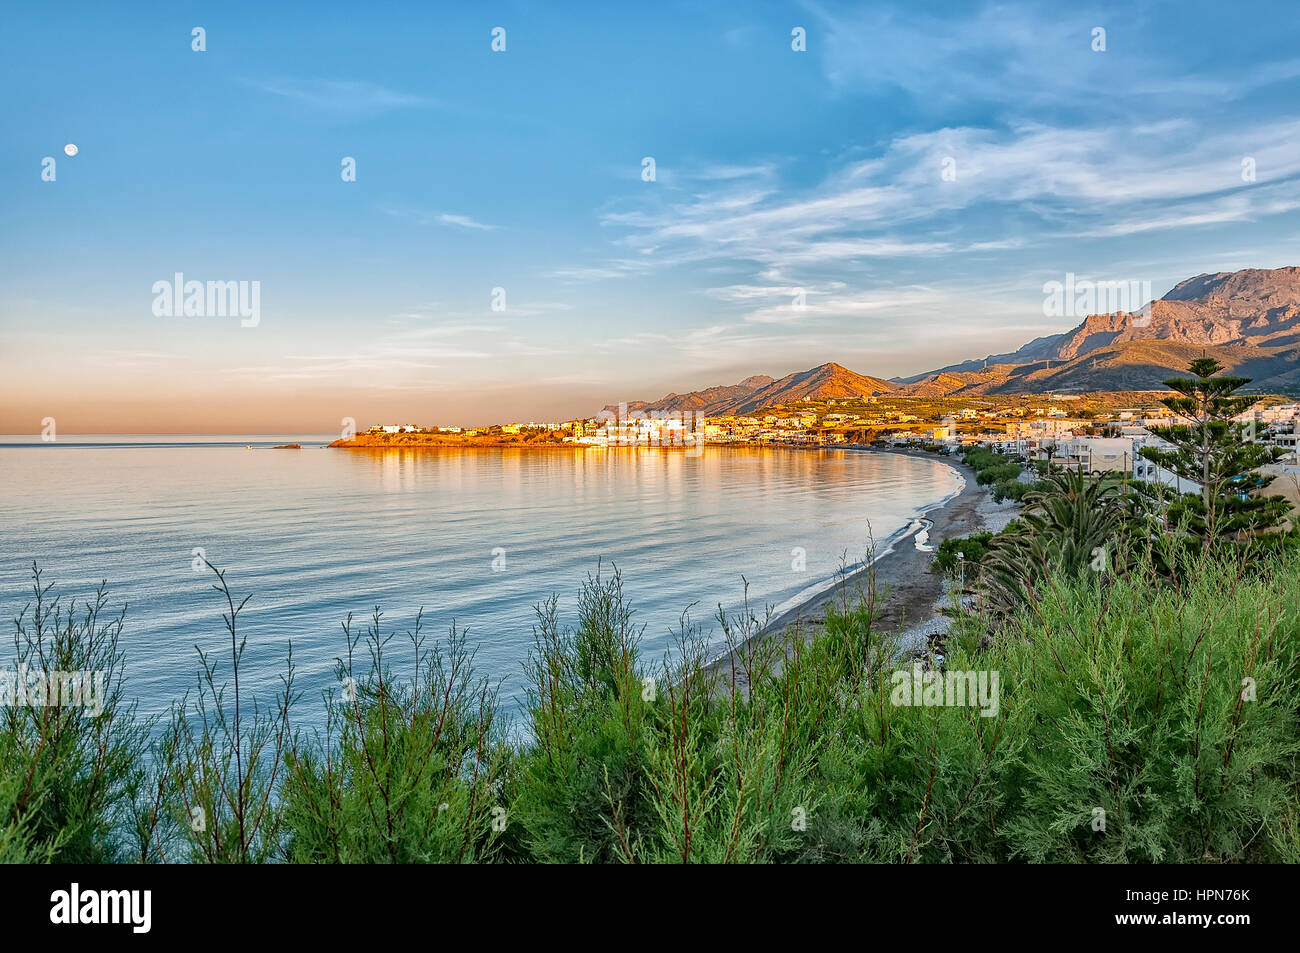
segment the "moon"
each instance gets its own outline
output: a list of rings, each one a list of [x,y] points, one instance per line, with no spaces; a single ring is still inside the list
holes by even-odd
[[[74,144],[70,143],[65,145],[64,150],[65,154],[70,157],[75,156],[78,152],[78,147]]]

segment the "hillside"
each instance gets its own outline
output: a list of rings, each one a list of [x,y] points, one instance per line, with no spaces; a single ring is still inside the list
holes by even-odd
[[[654,412],[692,411],[710,415],[730,413],[725,409],[749,398],[756,391],[773,383],[775,379],[765,375],[754,375],[734,385],[721,385],[683,394],[671,393],[655,401],[632,401],[627,403],[628,411]],[[616,405],[607,405],[606,410],[617,410]]]
[[[709,415],[750,414],[766,407],[798,400],[819,400],[853,398],[891,392],[898,388],[894,383],[854,372],[836,363],[827,363],[808,370],[790,374],[778,380],[763,376],[751,377],[735,385],[713,387],[683,394],[672,393],[652,402],[639,401],[627,403],[628,411],[656,412],[695,411]]]
[[[991,392],[991,388],[1001,385],[1011,377],[1019,365],[1009,364],[993,364],[984,369],[981,362],[981,370],[967,372],[943,371],[911,379],[913,382],[896,390],[897,395],[927,398],[942,397],[958,393],[975,394]]]
[[[1036,339],[1015,352],[965,362],[897,381],[905,394],[1000,393],[1053,390],[1070,391],[1144,388],[1185,369],[1188,358],[1206,350],[1241,375],[1254,379],[1249,389],[1257,392],[1294,389],[1300,381],[1300,363],[1300,266],[1268,270],[1250,269],[1229,273],[1204,274],[1183,281],[1162,298],[1151,302],[1146,314],[1116,313],[1090,315],[1070,331]]]

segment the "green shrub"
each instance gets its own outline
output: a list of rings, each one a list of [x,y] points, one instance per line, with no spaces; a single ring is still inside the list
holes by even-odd
[[[1023,603],[1004,614],[960,613],[943,648],[947,672],[996,672],[998,692],[981,706],[897,704],[898,645],[880,626],[874,576],[841,585],[815,638],[797,627],[756,639],[763,625],[748,609],[717,617],[734,663],[709,664],[714,650],[685,616],[674,648],[657,666],[645,662],[620,575],[595,573],[580,590],[575,628],[560,625],[558,597],[539,605],[524,736],[509,737],[496,727],[494,690],[475,675],[465,636],[454,627],[445,646],[425,651],[418,615],[409,653],[396,664],[378,612],[363,635],[347,624],[345,649],[323,734],[280,739],[291,679],[274,717],[236,731],[210,658],[203,662],[205,692],[158,739],[164,770],[143,769],[140,726],[128,708],[116,706],[105,761],[89,745],[65,740],[36,751],[32,711],[8,712],[0,738],[0,860],[173,858],[167,846],[179,837],[183,859],[322,862],[951,862],[1224,863],[1300,861],[1300,725],[1294,716],[1300,678],[1300,553],[1282,545],[1250,555],[1183,550],[1172,566],[1155,565],[1147,552],[1124,564],[1124,572],[1043,568]],[[44,609],[35,632],[62,633],[55,657],[86,660],[89,645],[115,656],[110,628],[65,620],[47,630]],[[226,798],[204,838],[182,823],[205,789]],[[939,549],[942,558],[995,544],[982,534]],[[226,725],[243,743],[223,745],[206,725]],[[149,833],[135,853],[127,849],[133,822]],[[229,599],[233,664],[241,655]],[[108,731],[88,720],[67,731]]]
[[[1300,605],[1289,594],[1300,590],[1300,563],[1270,559],[1249,574],[1229,558],[1183,566],[1180,586],[1168,586],[1149,566],[1099,587],[1055,577],[1007,628],[989,662],[1003,667],[1009,707],[1030,717],[1027,754],[1019,780],[1022,803],[1002,824],[1011,860],[1155,863],[1296,861],[1295,818],[1299,734],[1294,715],[1300,642]],[[1105,832],[1093,830],[1093,811],[1105,810]]]
[[[735,862],[763,860],[794,840],[789,820],[796,805],[812,803],[811,795],[797,786],[810,754],[790,745],[777,709],[743,704],[719,683],[719,676],[707,666],[708,649],[698,630],[683,619],[675,657],[652,674],[639,666],[639,634],[623,596],[620,574],[590,577],[579,596],[579,626],[575,632],[560,628],[555,598],[539,608],[535,650],[529,666],[531,742],[518,753],[509,815],[518,825],[519,859],[550,862]],[[775,657],[768,646],[748,654],[750,678],[763,682]],[[739,620],[720,619],[724,629],[753,633],[757,624],[747,616]]]
[[[1296,862],[1298,732],[1294,717],[1300,637],[1300,604],[1286,593],[1300,591],[1300,565],[1274,560],[1249,579],[1229,560],[1204,565],[1178,590],[1148,568],[1099,587],[1056,575],[1042,589],[1038,600],[992,634],[980,616],[966,616],[961,623],[976,639],[949,638],[947,669],[998,671],[1001,698],[996,717],[983,718],[976,707],[893,707],[883,687],[865,687],[840,718],[826,724],[813,781],[826,795],[800,859],[826,861],[1087,862],[1091,863]]]
[[[236,604],[223,572],[204,559],[219,581],[212,586],[227,606],[222,616],[230,643],[219,651],[207,651],[196,645],[199,665],[195,691],[175,703],[167,732],[155,743],[153,760],[157,772],[151,784],[159,808],[148,815],[158,826],[146,830],[142,841],[152,842],[158,860],[172,859],[165,853],[179,843],[185,860],[213,863],[263,863],[282,857],[284,841],[281,783],[291,740],[290,710],[298,697],[293,688],[295,674],[290,643],[280,690],[269,707],[247,698],[239,682],[248,642],[239,633],[239,617],[251,595]]]
[[[51,595],[52,585],[43,584],[40,569],[33,564],[32,599],[15,618],[13,671],[7,677],[40,673],[44,685],[56,674],[87,673],[86,693],[72,705],[64,692],[76,686],[56,676],[60,703],[0,704],[0,860],[7,862],[104,863],[128,859],[133,854],[129,836],[133,799],[143,776],[143,761],[150,723],[136,719],[135,704],[127,702],[123,682],[124,654],[119,644],[126,610],[111,617],[107,612],[107,592],[103,584],[79,612]]]
[[[945,573],[953,573],[957,571],[958,553],[962,553],[967,564],[974,570],[987,551],[994,534],[989,531],[964,537],[952,537],[944,539],[937,548],[934,563],[937,569]]]
[[[1022,470],[1018,465],[1004,463],[985,468],[977,472],[976,481],[979,485],[987,485],[1007,481],[1017,480]]]
[[[364,634],[363,662],[357,658],[363,635],[354,633],[350,616],[344,626],[346,656],[337,662],[338,691],[325,693],[327,720],[324,736],[297,737],[287,756],[288,771],[283,793],[288,860],[301,863],[387,863],[468,862],[490,859],[494,850],[493,811],[503,811],[495,796],[508,751],[493,726],[497,691],[474,673],[473,655],[464,633],[452,625],[445,645],[426,650],[420,613],[411,632],[410,679],[396,679],[385,654],[391,638],[382,631],[382,615],[377,608]]]
[[[983,469],[1006,462],[1002,455],[984,447],[973,446],[965,450],[963,456],[964,462],[977,471]]]

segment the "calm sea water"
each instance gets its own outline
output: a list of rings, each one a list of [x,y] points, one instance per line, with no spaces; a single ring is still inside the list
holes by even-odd
[[[684,609],[722,641],[712,616],[719,604],[734,610],[748,579],[751,606],[788,604],[831,582],[842,561],[861,562],[873,536],[879,553],[924,510],[950,497],[961,485],[956,472],[934,461],[866,452],[712,448],[699,457],[651,449],[441,452],[327,450],[321,437],[280,435],[273,437],[120,437],[0,438],[0,608],[7,623],[30,598],[30,564],[35,559],[60,593],[85,597],[106,578],[114,607],[126,603],[127,684],[146,712],[160,712],[195,683],[197,645],[218,651],[223,645],[222,598],[210,588],[211,572],[191,569],[195,547],[226,572],[237,598],[253,594],[241,620],[249,641],[245,672],[255,690],[274,690],[291,637],[302,697],[300,723],[323,710],[319,691],[336,688],[333,665],[345,646],[340,624],[350,611],[362,621],[377,604],[401,640],[422,605],[430,637],[440,637],[453,620],[468,632],[481,673],[503,681],[502,700],[508,705],[523,698],[522,664],[532,644],[533,606],[556,592],[564,619],[573,621],[579,583],[599,565],[619,567],[651,658],[663,656]],[[806,552],[806,570],[792,570],[796,548]],[[0,645],[0,664],[13,665],[7,638]],[[301,451],[269,449],[285,442],[302,442]]]

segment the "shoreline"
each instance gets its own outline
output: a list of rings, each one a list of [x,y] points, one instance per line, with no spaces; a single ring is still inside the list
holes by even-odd
[[[735,440],[723,442],[707,443],[703,448],[671,443],[654,444],[644,443],[630,443],[606,445],[569,443],[549,441],[513,441],[487,438],[462,441],[446,440],[403,441],[395,440],[353,438],[349,440],[337,439],[321,445],[323,449],[362,450],[410,450],[449,451],[478,449],[553,450],[570,450],[588,452],[602,451],[655,450],[699,455],[704,450],[736,448],[745,449],[774,449],[808,451],[854,450],[864,448],[859,444],[814,444]]]
[[[741,653],[791,627],[798,627],[808,641],[824,626],[827,605],[859,590],[869,591],[873,571],[877,603],[875,628],[897,634],[900,654],[905,655],[925,645],[930,636],[946,630],[949,622],[940,611],[950,600],[944,576],[933,570],[934,552],[945,539],[1001,529],[1021,511],[1015,502],[994,502],[991,488],[976,484],[974,470],[957,459],[944,459],[923,451],[881,449],[857,444],[834,448],[856,452],[883,453],[926,459],[953,468],[964,483],[954,495],[919,512],[907,530],[885,545],[884,550],[865,563],[831,581],[828,586],[769,619],[753,636],[731,649],[725,649],[709,663],[709,670],[729,684],[734,676],[736,685],[747,691],[745,666],[738,663]]]

